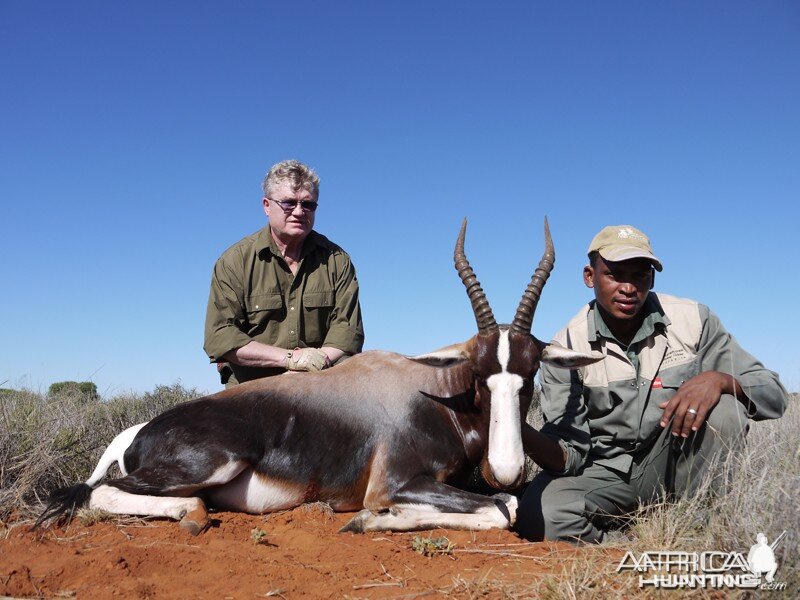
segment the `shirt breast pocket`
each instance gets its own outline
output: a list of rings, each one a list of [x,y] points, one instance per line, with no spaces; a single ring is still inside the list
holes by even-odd
[[[306,291],[303,295],[303,305],[305,328],[305,342],[310,345],[319,344],[323,342],[329,328],[331,316],[334,306],[334,295],[332,291],[326,291]]]
[[[268,321],[281,318],[281,314],[283,311],[283,298],[281,294],[277,293],[272,293],[268,294],[254,294],[247,298],[247,318],[252,332],[260,332],[264,330]]]
[[[692,362],[680,367],[676,367],[660,372],[651,384],[651,396],[660,403],[670,399],[678,390],[683,383],[693,377],[697,374],[697,366],[694,360]]]

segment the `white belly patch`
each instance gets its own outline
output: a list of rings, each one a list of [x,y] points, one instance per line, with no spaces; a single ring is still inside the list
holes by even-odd
[[[257,514],[292,508],[298,506],[304,502],[305,494],[305,487],[269,478],[259,474],[248,468],[227,484],[206,491],[210,505],[216,508]]]

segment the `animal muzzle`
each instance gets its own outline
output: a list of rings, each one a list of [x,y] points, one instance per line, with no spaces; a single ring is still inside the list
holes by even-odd
[[[518,488],[523,484],[525,475],[524,462],[524,455],[520,454],[519,459],[492,464],[488,458],[484,460],[481,466],[481,473],[486,482],[492,487],[499,490],[512,490]]]
[[[487,381],[487,385],[492,393],[492,402],[490,412],[489,439],[486,457],[487,466],[484,475],[489,483],[501,489],[510,489],[519,484],[524,476],[524,455],[521,432],[521,420],[519,392],[523,384],[522,377],[505,372],[490,377]]]

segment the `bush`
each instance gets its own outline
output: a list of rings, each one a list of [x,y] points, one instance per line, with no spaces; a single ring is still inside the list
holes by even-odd
[[[48,396],[54,397],[66,395],[81,396],[87,401],[95,401],[99,399],[97,387],[95,383],[86,381],[82,382],[68,381],[54,383],[49,387]]]

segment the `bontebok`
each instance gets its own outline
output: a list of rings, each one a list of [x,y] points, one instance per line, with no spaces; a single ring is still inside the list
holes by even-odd
[[[91,477],[84,483],[57,490],[37,523],[85,504],[114,513],[180,518],[181,526],[196,534],[209,525],[206,507],[260,513],[295,507],[305,502],[324,501],[337,511],[361,511],[343,528],[348,531],[407,530],[441,527],[470,529],[507,528],[515,521],[516,499],[506,493],[488,497],[458,489],[479,463],[485,480],[498,489],[511,489],[523,482],[524,468],[521,428],[533,394],[533,379],[542,361],[573,368],[602,359],[600,354],[587,355],[543,343],[531,335],[532,320],[543,288],[555,262],[554,248],[545,220],[545,251],[510,325],[498,325],[484,293],[464,254],[465,220],[455,246],[455,266],[468,292],[479,332],[465,342],[414,358],[377,350],[360,354],[331,369],[309,373],[291,373],[250,382],[177,406],[150,421],[122,432],[109,445]],[[100,484],[109,466],[117,461],[124,476]]]

